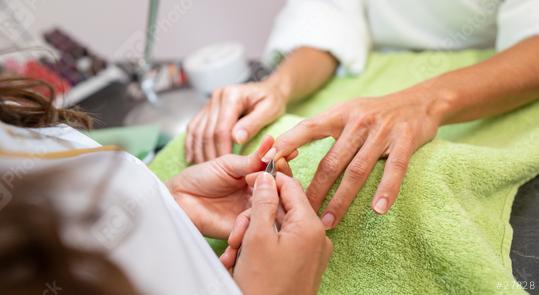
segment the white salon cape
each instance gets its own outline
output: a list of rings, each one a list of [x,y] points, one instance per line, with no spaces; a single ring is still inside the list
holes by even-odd
[[[67,126],[37,129],[23,129],[0,123],[0,205],[4,208],[14,196],[9,193],[20,178],[38,174],[50,176],[46,180],[33,182],[32,187],[36,194],[45,194],[54,198],[54,204],[66,218],[61,230],[63,240],[68,244],[77,247],[103,250],[127,275],[130,280],[142,294],[241,294],[240,290],[186,214],[175,202],[164,184],[139,160],[124,152],[99,146],[96,142]],[[79,217],[92,208],[97,197],[98,219],[91,224],[81,223]]]
[[[264,56],[265,62],[271,65],[278,63],[284,55],[296,48],[304,46],[312,47],[330,52],[340,62],[341,70],[355,74],[359,73],[364,69],[370,49],[393,50],[450,50],[495,48],[499,51],[507,48],[528,37],[539,34],[539,0],[312,0],[289,0],[275,21],[273,30],[270,36]]]

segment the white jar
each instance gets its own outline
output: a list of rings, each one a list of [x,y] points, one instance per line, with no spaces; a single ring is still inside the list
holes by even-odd
[[[232,42],[228,42],[207,46],[202,48],[189,55],[185,60],[184,65],[184,69],[188,80],[195,89],[200,92],[206,94],[211,94],[214,90],[227,85],[242,83],[248,80],[250,72],[244,48],[240,43]]]

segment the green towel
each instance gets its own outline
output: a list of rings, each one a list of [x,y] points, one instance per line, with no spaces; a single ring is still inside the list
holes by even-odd
[[[519,186],[539,173],[539,102],[500,117],[441,128],[435,140],[421,148],[413,157],[399,197],[391,211],[385,217],[374,214],[370,208],[370,202],[382,174],[384,161],[380,161],[339,226],[328,233],[334,244],[334,254],[323,279],[319,294],[523,294],[513,277],[509,253],[512,236],[512,230],[509,221],[511,206]],[[442,72],[476,63],[490,56],[493,51],[465,51],[454,53],[413,53],[371,54],[366,72],[358,77],[336,78],[310,99],[289,109],[296,115],[311,116],[341,101],[360,96],[373,96],[395,91]],[[333,142],[332,138],[315,142],[300,149],[299,157],[290,163],[295,175],[306,187],[313,176],[317,165]],[[168,145],[150,166],[162,180],[166,180],[186,167],[183,157],[183,137],[179,137]],[[278,135],[298,122],[301,117],[288,114],[266,129],[250,143],[240,150],[244,154],[254,150],[264,134]]]

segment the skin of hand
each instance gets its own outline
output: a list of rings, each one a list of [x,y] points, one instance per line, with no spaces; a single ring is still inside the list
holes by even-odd
[[[274,139],[268,136],[264,139],[256,152],[248,156],[227,155],[208,162],[187,168],[167,182],[167,187],[177,202],[181,206],[204,236],[224,239],[228,238],[233,226],[234,222],[239,214],[251,207],[252,190],[247,183],[246,177],[254,172],[265,170],[266,164],[261,161],[261,156],[272,146]],[[282,159],[276,162],[278,171],[291,175],[291,171],[286,160]]]
[[[232,152],[233,139],[237,144],[244,144],[264,127],[274,121],[285,112],[287,100],[279,89],[266,81],[257,83],[251,83],[229,86],[215,91],[211,99],[204,108],[188,125],[185,144],[186,150],[186,158],[188,162],[201,163]]]
[[[438,118],[430,114],[428,104],[423,104],[423,96],[410,93],[405,98],[398,98],[392,95],[375,99],[369,98],[356,99],[339,105],[311,119],[305,120],[295,127],[279,137],[274,149],[267,153],[286,155],[288,148],[298,147],[314,140],[331,136],[337,141],[324,157],[318,167],[315,175],[307,190],[307,195],[311,204],[315,210],[319,210],[331,186],[344,171],[342,182],[322,215],[322,221],[327,229],[332,228],[342,219],[348,208],[367,179],[379,158],[387,157],[383,178],[371,204],[376,212],[382,214],[388,210],[396,199],[412,153],[435,136],[439,123]]]
[[[227,268],[235,264],[232,275],[245,294],[316,294],[319,287],[322,275],[328,264],[332,251],[332,244],[325,234],[324,227],[310,205],[300,184],[295,180],[279,172],[275,180],[269,173],[259,173],[254,184],[253,205],[250,213],[242,216],[246,222],[236,222],[233,234],[232,242],[221,258]],[[286,213],[278,231],[275,226],[277,211],[280,203]],[[238,250],[240,243],[242,247],[241,256],[236,260]]]
[[[287,103],[292,100],[307,95],[323,84],[332,74],[336,66],[335,60],[327,53],[309,48],[301,48],[291,53],[273,74],[263,81],[259,82],[228,86],[214,91],[210,100],[188,125],[185,143],[186,159],[189,163],[201,163],[232,152],[232,143],[243,144],[247,142],[263,128],[274,121],[285,112]]]
[[[313,207],[318,210],[332,185],[343,172],[343,178],[340,185],[325,211],[321,214],[323,222],[327,229],[333,228],[339,223],[371,172],[378,159],[387,157],[383,176],[371,204],[374,211],[384,215],[394,203],[399,193],[412,154],[420,147],[432,139],[441,125],[472,120],[507,112],[539,98],[539,36],[529,38],[481,63],[441,75],[399,92],[376,98],[359,98],[337,106],[330,110],[300,123],[295,127],[277,138],[276,143],[262,159],[279,158],[311,141],[331,136],[337,141],[320,163],[312,182],[306,192]]]

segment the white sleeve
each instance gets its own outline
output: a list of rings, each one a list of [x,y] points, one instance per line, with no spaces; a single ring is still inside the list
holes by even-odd
[[[289,0],[274,22],[274,27],[269,39],[264,56],[265,63],[274,66],[281,61],[283,56],[295,49],[302,46],[312,47],[330,52],[340,62],[341,70],[356,74],[361,72],[365,66],[368,53],[371,46],[371,40],[367,27],[363,0]]]
[[[498,32],[496,46],[496,50],[503,50],[531,36],[539,34],[539,0],[506,0],[499,8],[497,23],[498,25]]]

